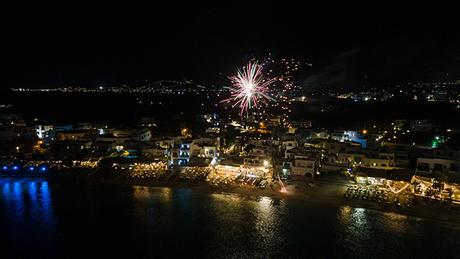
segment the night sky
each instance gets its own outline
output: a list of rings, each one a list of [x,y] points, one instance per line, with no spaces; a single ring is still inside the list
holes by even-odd
[[[5,8],[2,18],[2,59],[6,60],[7,72],[0,87],[57,87],[65,85],[77,85],[88,86],[138,83],[144,80],[179,79],[192,79],[207,83],[219,83],[250,57],[262,58],[270,52],[279,57],[291,57],[313,64],[312,68],[304,73],[303,82],[307,85],[353,86],[362,84],[379,85],[413,81],[460,80],[460,10],[453,7],[379,5],[359,6],[335,6],[331,3],[323,7],[294,5],[282,0],[283,5],[268,4],[263,2],[256,4],[231,2],[217,5],[173,2],[167,5],[147,5],[129,6],[110,4],[91,5],[63,4],[59,5],[25,4]]]

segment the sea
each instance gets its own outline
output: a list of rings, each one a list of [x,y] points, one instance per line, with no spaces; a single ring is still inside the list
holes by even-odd
[[[125,184],[87,183],[39,179],[11,178],[0,178],[0,230],[1,258],[460,258],[460,225],[442,221],[437,221],[364,208],[295,200],[245,196],[236,194],[199,192],[190,189],[135,186]]]
[[[11,113],[20,114],[28,124],[73,124],[84,122],[104,123],[114,126],[123,124],[136,125],[142,117],[150,117],[156,120],[157,130],[162,131],[173,129],[176,134],[181,127],[191,127],[197,132],[203,132],[210,125],[201,125],[199,117],[200,114],[215,114],[220,118],[226,118],[230,113],[239,118],[239,109],[231,109],[220,102],[226,97],[207,94],[164,95],[133,93],[72,93],[50,92],[0,92],[0,105],[12,106],[6,109],[0,109],[0,115]],[[289,116],[292,120],[311,121],[314,128],[340,129],[357,129],[377,123],[385,122],[389,123],[399,119],[413,120],[418,119],[425,119],[436,125],[447,128],[460,128],[460,120],[452,119],[460,117],[460,111],[455,104],[447,102],[438,102],[416,101],[396,98],[385,102],[376,102],[362,103],[328,97],[310,97],[307,102],[292,102],[292,111]]]

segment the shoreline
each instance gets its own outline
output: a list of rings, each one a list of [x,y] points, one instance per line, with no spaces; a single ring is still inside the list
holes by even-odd
[[[349,206],[355,208],[362,208],[377,211],[384,213],[394,213],[405,216],[426,220],[441,221],[447,223],[460,225],[460,211],[447,211],[443,209],[444,213],[439,215],[439,209],[421,206],[413,206],[409,208],[399,208],[389,204],[381,204],[370,201],[352,200],[339,196],[329,196],[309,195],[305,193],[287,194],[273,190],[264,190],[256,188],[250,188],[235,186],[222,188],[214,187],[204,183],[192,183],[170,182],[163,183],[156,181],[152,183],[141,181],[122,181],[124,180],[114,181],[104,179],[98,183],[114,183],[135,186],[140,186],[179,189],[188,189],[203,193],[232,194],[236,194],[242,197],[257,199],[261,197],[268,197],[274,199],[287,200],[297,202],[323,204],[331,205],[339,207],[342,206]]]
[[[444,208],[436,208],[418,205],[414,205],[408,208],[404,207],[397,207],[391,204],[377,203],[372,201],[354,200],[343,197],[343,195],[321,193],[321,189],[325,186],[342,185],[339,183],[323,182],[319,182],[320,185],[308,190],[284,193],[268,188],[264,189],[260,189],[256,187],[232,186],[223,186],[215,187],[203,182],[189,182],[146,180],[106,179],[76,176],[57,176],[33,177],[22,177],[0,176],[0,179],[10,179],[14,180],[25,179],[29,180],[36,179],[41,179],[49,181],[50,183],[69,182],[85,184],[113,184],[129,186],[139,186],[178,189],[188,189],[202,193],[213,194],[236,194],[243,198],[258,199],[262,197],[266,197],[295,202],[324,204],[336,206],[347,206],[355,208],[362,208],[377,211],[384,213],[394,213],[405,216],[426,220],[440,221],[452,224],[460,224],[460,210],[448,210]]]

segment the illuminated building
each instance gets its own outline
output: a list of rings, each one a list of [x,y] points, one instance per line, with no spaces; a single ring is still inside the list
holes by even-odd
[[[112,135],[117,138],[128,138],[132,136],[133,134],[134,136],[134,132],[133,130],[129,130],[115,129],[117,130],[113,130]]]
[[[355,181],[360,184],[374,185],[387,188],[391,188],[397,192],[402,189],[408,188],[410,184],[413,175],[413,171],[404,169],[387,170],[381,169],[375,169],[369,168],[359,167],[355,169]]]
[[[167,149],[157,146],[148,146],[143,148],[142,147],[141,153],[143,157],[151,158],[156,159],[164,159],[167,155],[168,154]]]
[[[170,154],[170,165],[181,166],[185,166],[189,163],[191,155],[190,150],[191,141],[185,140],[181,142],[177,145],[178,146],[173,147]]]
[[[244,159],[238,158],[230,158],[228,159],[222,159],[219,164],[215,166],[216,172],[219,175],[233,177],[240,175],[255,177],[261,177],[266,176],[269,171],[268,167],[264,165],[263,160],[260,164],[262,165],[252,165],[248,164],[248,165],[244,164]]]
[[[380,152],[375,155],[370,155],[363,158],[362,157],[362,161],[361,166],[363,167],[377,169],[390,170],[399,168],[396,165],[394,153],[386,153]]]
[[[53,129],[53,125],[37,125],[36,128],[36,133],[38,138],[41,139],[46,139],[50,137],[49,134]]]
[[[201,157],[212,158],[218,156],[218,152],[220,148],[220,139],[218,136],[217,138],[211,137],[201,137],[193,140],[190,144],[190,152],[191,156],[196,156]]]
[[[326,154],[333,155],[338,155],[339,152],[350,153],[355,153],[359,151],[360,149],[360,145],[359,143],[351,142],[343,142],[331,140],[322,140],[321,143],[321,147],[325,150]]]
[[[88,131],[83,131],[80,130],[76,131],[65,131],[56,133],[56,139],[60,141],[71,140],[83,140],[88,139]]]
[[[205,132],[208,134],[219,134],[220,132],[220,128],[218,127],[211,127],[207,128]]]
[[[289,124],[293,127],[298,128],[311,128],[312,122],[307,120],[303,121],[293,121]]]
[[[402,119],[398,120],[395,120],[394,124],[394,128],[397,130],[402,130],[405,125],[406,127],[407,121],[408,120]]]
[[[419,157],[421,158],[417,158],[417,162],[416,173],[419,175],[427,175],[439,173],[444,173],[456,175],[460,175],[460,161],[456,160],[437,158],[425,158]]]
[[[431,143],[431,147],[433,148],[437,148],[442,145],[445,141],[445,140],[444,136],[435,136]]]
[[[329,132],[329,131],[322,129],[316,129],[312,131],[311,135],[311,139],[329,139],[331,135]]]
[[[347,141],[359,143],[361,147],[366,148],[367,144],[367,142],[365,138],[357,131],[336,130],[335,130],[331,135],[331,139],[336,141],[343,142]]]
[[[266,165],[268,160],[266,156],[259,156],[253,155],[249,155],[243,158],[244,164],[246,166],[252,167],[251,166],[261,167]]]
[[[137,130],[137,140],[141,142],[147,142],[151,140],[152,135],[150,130],[148,129]]]
[[[294,156],[294,157],[291,169],[291,177],[296,178],[294,177],[301,176],[310,176],[312,177],[319,172],[319,158],[314,158],[307,156]]]
[[[312,177],[317,174],[320,170],[321,162],[321,150],[319,149],[296,147],[285,152],[285,161],[283,165],[283,168],[290,172],[291,177],[296,178],[301,178],[306,176],[310,176]]]
[[[287,135],[283,136],[280,143],[285,150],[289,150],[298,147],[297,142],[294,135]]]
[[[452,177],[452,179],[445,180],[441,180],[434,177],[427,176],[421,175],[415,175],[412,177],[412,181],[414,188],[414,194],[417,196],[439,200],[439,199],[443,200],[450,199],[453,203],[460,204],[460,177]]]

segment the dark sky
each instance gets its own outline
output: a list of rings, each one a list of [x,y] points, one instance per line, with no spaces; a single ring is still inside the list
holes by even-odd
[[[418,6],[382,5],[355,6],[345,5],[337,6],[330,2],[327,6],[295,5],[284,0],[277,4],[229,1],[229,3],[187,3],[174,1],[167,4],[127,6],[114,4],[84,5],[78,2],[61,4],[45,5],[41,2],[34,5],[22,3],[4,9],[2,18],[2,59],[7,61],[7,72],[0,87],[53,87],[65,85],[81,85],[88,86],[138,82],[143,80],[176,79],[194,79],[209,83],[218,82],[220,73],[229,75],[250,56],[262,57],[270,51],[281,57],[292,57],[314,64],[313,68],[305,73],[305,83],[313,85],[327,84],[341,86],[357,84],[382,84],[422,80],[460,79],[460,10],[452,6]]]

